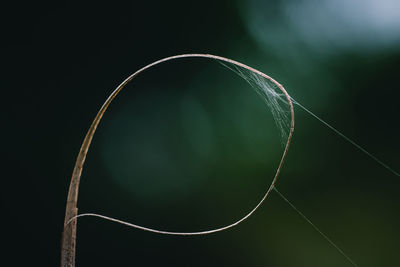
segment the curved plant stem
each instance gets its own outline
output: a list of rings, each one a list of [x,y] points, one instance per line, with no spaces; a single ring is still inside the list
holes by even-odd
[[[208,231],[196,232],[198,234],[204,234],[221,231],[227,229],[236,225],[247,219],[264,201],[274,187],[278,176],[280,172],[287,154],[294,130],[294,111],[291,98],[282,85],[267,75],[259,71],[241,63],[227,58],[208,54],[184,54],[165,58],[152,63],[142,68],[131,75],[120,84],[111,94],[100,109],[92,123],[86,135],[78,155],[71,179],[67,200],[64,224],[64,229],[62,237],[61,260],[61,267],[75,267],[76,232],[78,211],[77,207],[79,184],[82,171],[86,156],[94,134],[99,123],[103,115],[112,101],[125,86],[135,77],[142,72],[158,64],[171,60],[182,58],[199,57],[213,59],[229,63],[246,69],[267,79],[276,85],[283,93],[289,105],[291,114],[291,121],[289,135],[279,164],[272,182],[264,196],[260,201],[245,217],[234,223],[224,227]],[[177,234],[186,234],[184,233],[174,233]]]

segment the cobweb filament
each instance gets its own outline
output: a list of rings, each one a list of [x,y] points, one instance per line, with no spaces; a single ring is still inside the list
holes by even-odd
[[[221,64],[237,74],[248,83],[267,105],[269,109],[272,114],[274,121],[278,129],[280,134],[281,142],[282,146],[285,146],[289,135],[291,122],[290,117],[291,115],[290,110],[290,106],[285,96],[275,84],[269,80],[254,72],[248,69],[240,67],[236,65],[223,62],[220,61]]]
[[[281,144],[285,145],[290,129],[290,106],[283,93],[279,89],[276,84],[267,79],[258,73],[231,63],[221,62],[220,63],[237,74],[242,78],[258,93],[269,108],[272,114],[277,127],[279,129],[281,136]],[[290,96],[291,103],[302,109],[320,122],[362,152],[396,176],[400,176],[400,173],[398,172],[364,148],[331,125]]]

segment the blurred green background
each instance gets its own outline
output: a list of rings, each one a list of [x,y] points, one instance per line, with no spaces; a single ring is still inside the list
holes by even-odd
[[[400,61],[400,3],[394,0],[368,1],[272,1],[250,0],[246,1],[139,1],[127,3],[17,3],[2,8],[2,77],[4,120],[3,133],[4,161],[1,199],[3,232],[2,239],[7,248],[2,260],[10,266],[58,266],[60,256],[60,242],[68,187],[75,159],[86,131],[101,105],[116,86],[130,74],[147,64],[164,57],[184,53],[210,53],[235,59],[266,73],[285,86],[291,96],[393,168],[399,170],[399,93],[398,72]],[[101,123],[90,149],[81,182],[79,201],[79,213],[95,212],[157,229],[176,231],[199,231],[226,225],[246,215],[261,198],[271,181],[282,153],[279,134],[268,108],[252,89],[238,76],[213,60],[185,59],[158,65],[136,78],[115,100]],[[360,266],[398,266],[399,208],[399,179],[296,106],[295,136],[277,186],[282,193]],[[263,206],[244,223],[228,231],[207,236],[189,237],[163,236],[136,230],[94,218],[83,218],[78,221],[77,266],[351,266],[349,262],[273,192]]]

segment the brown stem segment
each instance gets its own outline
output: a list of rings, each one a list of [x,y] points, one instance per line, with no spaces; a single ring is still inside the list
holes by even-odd
[[[250,216],[262,203],[273,189],[286,157],[294,130],[294,111],[292,101],[289,95],[283,87],[277,81],[265,74],[259,71],[241,63],[227,58],[208,54],[183,54],[169,57],[159,60],[148,65],[135,72],[121,83],[112,93],[105,102],[97,114],[90,127],[86,135],[77,158],[71,180],[67,200],[64,224],[64,229],[62,237],[61,250],[61,267],[75,267],[76,237],[76,231],[77,225],[76,217],[78,214],[77,204],[80,179],[83,167],[86,157],[89,148],[94,134],[101,119],[111,102],[126,85],[128,83],[141,72],[152,67],[153,66],[170,60],[182,58],[197,57],[214,59],[233,64],[246,69],[267,79],[276,84],[285,96],[290,108],[291,114],[291,123],[288,138],[281,160],[277,169],[273,180],[265,195],[254,209],[248,214],[236,223],[220,229],[219,230],[234,226],[238,224]]]

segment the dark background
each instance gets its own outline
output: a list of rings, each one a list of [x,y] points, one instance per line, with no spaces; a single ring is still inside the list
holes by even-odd
[[[3,137],[3,162],[1,202],[2,216],[2,262],[9,266],[58,266],[60,258],[60,243],[68,186],[77,153],[91,121],[109,94],[127,76],[143,66],[163,57],[186,53],[210,53],[235,59],[269,74],[282,84],[295,99],[393,168],[399,170],[399,88],[400,38],[397,2],[386,0],[375,6],[372,1],[338,1],[336,5],[314,5],[312,1],[251,1],[140,1],[122,4],[112,2],[91,4],[31,3],[17,3],[1,8],[2,79]],[[164,64],[148,71],[127,87],[110,107],[96,134],[83,172],[79,200],[79,212],[95,212],[163,230],[182,231],[204,230],[228,224],[245,215],[260,199],[271,181],[281,154],[279,135],[269,111],[245,82],[213,61],[201,59],[188,59]],[[398,264],[399,210],[399,178],[368,157],[296,106],[296,128],[292,146],[277,185],[281,192],[360,266],[394,266]],[[77,266],[351,266],[349,262],[273,192],[263,206],[247,221],[235,228],[209,236],[189,237],[163,236],[140,231],[95,218],[82,218],[78,220]]]

